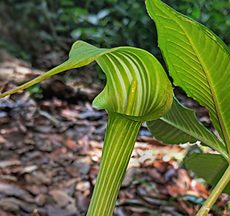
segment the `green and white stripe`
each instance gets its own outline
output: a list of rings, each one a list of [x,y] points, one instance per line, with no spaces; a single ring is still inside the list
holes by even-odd
[[[87,215],[88,216],[103,216],[101,215],[112,216],[114,208],[118,193],[132,152],[137,134],[142,123],[130,120],[121,115],[113,113],[109,113],[109,119],[108,124],[103,151],[99,174],[98,175],[96,184]]]
[[[90,216],[110,216],[112,215],[119,189],[122,181],[134,146],[135,140],[142,122],[143,121],[157,119],[170,109],[172,101],[172,87],[162,67],[156,59],[149,53],[141,49],[126,47],[120,47],[112,49],[100,49],[82,41],[78,41],[72,47],[69,57],[67,61],[37,78],[19,87],[1,95],[0,98],[31,86],[63,71],[84,66],[95,60],[106,74],[107,80],[106,85],[102,92],[97,96],[93,102],[94,106],[101,109],[106,109],[109,115],[109,121],[105,138],[101,163],[96,185],[87,215]]]
[[[110,112],[114,112],[122,114],[134,120],[143,121],[157,119],[170,109],[172,101],[172,88],[163,68],[153,55],[148,52],[141,49],[130,47],[121,47],[110,49],[103,49],[95,47],[83,41],[77,41],[72,47],[67,61],[37,78],[15,89],[0,95],[0,98],[20,90],[27,88],[52,76],[63,71],[84,66],[94,61],[96,61],[105,73],[107,78],[107,83],[104,89],[94,100],[93,104],[96,108],[105,109]]]

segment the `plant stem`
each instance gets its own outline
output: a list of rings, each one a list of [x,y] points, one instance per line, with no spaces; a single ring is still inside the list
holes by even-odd
[[[202,206],[200,210],[198,211],[197,216],[207,216],[211,208],[215,203],[220,194],[222,193],[225,187],[226,187],[230,180],[230,165],[229,165],[224,174],[219,181],[212,191],[208,198]]]
[[[113,211],[122,181],[134,146],[135,140],[141,125],[141,122],[132,121],[126,118],[121,115],[114,113],[109,113],[109,117],[107,129],[104,144],[99,172],[93,194],[88,211],[87,216],[111,216],[113,213]]]

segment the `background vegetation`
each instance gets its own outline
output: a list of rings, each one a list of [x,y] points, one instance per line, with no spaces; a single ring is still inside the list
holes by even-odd
[[[87,0],[26,0],[22,1],[16,0],[6,0],[0,2],[0,16],[1,33],[0,46],[8,50],[18,57],[28,60],[35,66],[44,68],[51,67],[59,62],[45,62],[44,59],[49,59],[48,53],[56,53],[56,57],[62,61],[68,50],[71,43],[76,40],[81,39],[99,46],[108,47],[123,45],[129,45],[143,48],[156,54],[160,54],[156,47],[156,31],[153,23],[148,16],[144,4],[144,0],[129,0],[125,1],[121,0],[103,0],[99,1]],[[218,34],[229,46],[230,42],[230,1],[226,0],[166,0],[165,2],[172,6],[179,11],[186,14],[204,24]]]

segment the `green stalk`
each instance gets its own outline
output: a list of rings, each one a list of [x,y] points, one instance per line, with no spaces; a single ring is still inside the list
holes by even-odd
[[[107,130],[106,132],[99,173],[97,178],[95,187],[88,211],[87,216],[111,216],[113,212],[121,184],[129,161],[131,156],[136,138],[142,122],[133,121],[119,114],[113,113],[109,113],[109,116]]]
[[[197,214],[197,216],[207,216],[210,210],[215,203],[218,198],[223,191],[225,187],[226,187],[230,180],[230,167],[229,165],[224,174],[212,191],[208,198],[205,202],[200,209]]]

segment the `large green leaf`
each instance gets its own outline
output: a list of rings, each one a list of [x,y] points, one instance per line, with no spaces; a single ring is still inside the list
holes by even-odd
[[[191,155],[186,157],[185,160],[185,164],[187,168],[191,170],[197,175],[200,177],[204,178],[207,182],[209,184],[213,186],[214,187],[218,182],[223,175],[228,166],[228,162],[220,155],[212,154],[193,154]],[[224,190],[224,192],[230,194],[230,183],[228,183],[228,184]]]
[[[202,25],[177,12],[165,4],[158,0],[147,0],[146,2],[148,12],[155,22],[158,30],[158,39],[159,45],[168,66],[170,74],[173,78],[175,85],[182,87],[187,94],[209,110],[209,114],[213,124],[228,147],[228,152],[230,153],[230,98],[230,87],[229,83],[230,79],[230,52],[226,45],[212,32]]]
[[[168,111],[171,106],[172,100],[172,87],[163,68],[153,55],[148,52],[141,49],[130,47],[121,47],[110,49],[101,49],[82,41],[77,41],[72,47],[67,61],[44,74],[27,83],[1,95],[0,98],[18,91],[27,88],[52,76],[63,71],[84,66],[96,60],[105,73],[107,78],[107,83],[104,89],[95,99],[93,103],[94,107],[105,109],[110,112],[114,112],[122,114],[134,120],[143,121],[158,118]]]
[[[188,142],[193,143],[197,141],[201,141],[204,144],[218,151],[226,157],[227,157],[227,153],[224,144],[216,138],[216,136],[212,133],[200,123],[196,116],[194,111],[185,107],[177,101],[176,97],[169,112],[159,119],[151,122],[147,122],[148,127],[154,137],[162,141],[167,144],[175,144],[184,143]]]

